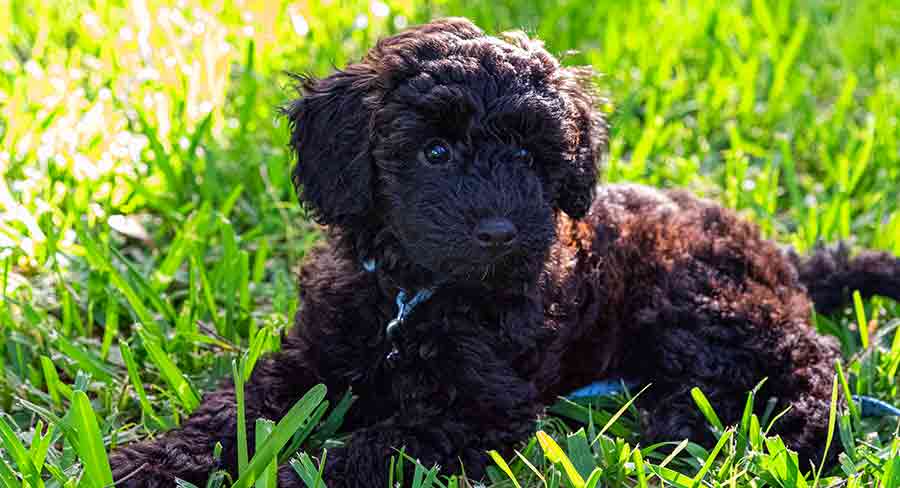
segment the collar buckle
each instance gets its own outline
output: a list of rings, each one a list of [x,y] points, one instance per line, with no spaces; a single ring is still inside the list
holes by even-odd
[[[407,294],[405,290],[399,290],[395,301],[398,311],[396,316],[386,324],[385,331],[387,338],[392,342],[392,350],[388,353],[387,359],[392,362],[399,354],[396,340],[398,331],[401,326],[415,307],[431,298],[434,293],[434,288],[423,288],[416,292],[411,299],[407,299]],[[362,266],[365,271],[371,273],[375,272],[378,263],[373,259],[367,259],[362,262]]]

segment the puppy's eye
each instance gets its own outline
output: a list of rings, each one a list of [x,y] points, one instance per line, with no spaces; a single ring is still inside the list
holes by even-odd
[[[515,160],[526,163],[527,164],[531,164],[533,157],[531,153],[528,149],[523,148],[519,148],[514,151],[512,155]]]
[[[440,140],[436,140],[428,143],[425,147],[423,153],[425,159],[428,163],[436,165],[442,165],[446,164],[452,160],[452,153],[448,144],[444,141]]]

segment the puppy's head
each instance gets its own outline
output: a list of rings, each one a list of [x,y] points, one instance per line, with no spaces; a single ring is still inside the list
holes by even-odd
[[[534,276],[554,236],[555,213],[560,210],[577,219],[590,207],[597,175],[597,163],[606,141],[606,127],[590,92],[589,71],[563,67],[536,42],[519,33],[499,38],[487,36],[466,19],[443,19],[383,39],[360,61],[324,79],[302,78],[300,85],[301,97],[286,109],[293,131],[290,143],[298,158],[292,177],[301,201],[320,223],[337,227],[343,232],[366,234],[369,250],[381,250],[443,280],[508,281],[517,277]]]

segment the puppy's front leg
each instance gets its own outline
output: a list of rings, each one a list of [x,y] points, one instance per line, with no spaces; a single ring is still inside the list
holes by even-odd
[[[443,474],[459,473],[462,467],[470,478],[478,479],[483,475],[487,459],[486,451],[491,448],[503,449],[513,445],[533,427],[533,418],[527,417],[528,421],[510,419],[511,424],[522,423],[512,428],[523,432],[514,441],[510,439],[507,445],[492,445],[484,441],[497,434],[497,428],[481,426],[484,430],[479,432],[472,421],[451,417],[420,419],[404,418],[398,415],[381,423],[354,433],[347,446],[328,452],[324,480],[330,488],[378,488],[388,486],[390,461],[392,456],[400,457],[400,450],[427,468],[439,465]],[[405,459],[405,477],[411,479],[413,464]]]
[[[111,454],[110,461],[117,487],[135,488],[172,487],[176,477],[202,487],[213,470],[223,468],[236,475],[237,455],[236,439],[237,423],[236,399],[233,386],[230,382],[220,389],[204,396],[203,403],[179,428],[154,439],[123,446]],[[258,418],[277,420],[316,382],[306,373],[296,351],[287,348],[281,352],[261,361],[256,367],[250,380],[245,386],[246,411],[248,446],[252,454],[255,422]],[[213,457],[214,446],[219,441],[224,449],[218,465]]]
[[[216,442],[222,442],[223,446],[232,444],[237,422],[233,385],[229,385],[204,396],[203,404],[178,428],[154,439],[134,443],[121,447],[111,454],[110,461],[116,486],[130,488],[147,487],[152,488],[173,486],[176,478],[202,485],[216,466],[213,449]]]
[[[534,384],[518,375],[510,365],[493,353],[483,338],[457,331],[461,335],[446,339],[451,346],[427,362],[415,361],[408,370],[396,372],[391,391],[397,411],[383,420],[354,431],[346,446],[328,452],[324,479],[330,488],[381,488],[387,486],[391,456],[399,456],[399,450],[428,468],[438,464],[443,474],[459,473],[463,468],[468,478],[479,479],[483,474],[487,459],[486,452],[491,449],[509,450],[533,432],[537,415],[541,407]],[[388,401],[384,398],[361,398],[357,405]],[[412,463],[405,462],[407,480],[412,474]]]

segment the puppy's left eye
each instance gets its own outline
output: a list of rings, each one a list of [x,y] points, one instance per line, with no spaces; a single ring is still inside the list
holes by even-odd
[[[423,150],[424,157],[427,162],[433,165],[441,165],[446,164],[452,160],[452,152],[449,146],[449,144],[442,140],[435,140],[428,143]]]
[[[519,148],[514,151],[512,155],[515,160],[526,163],[527,164],[531,164],[533,158],[532,153],[527,149],[523,148]]]

